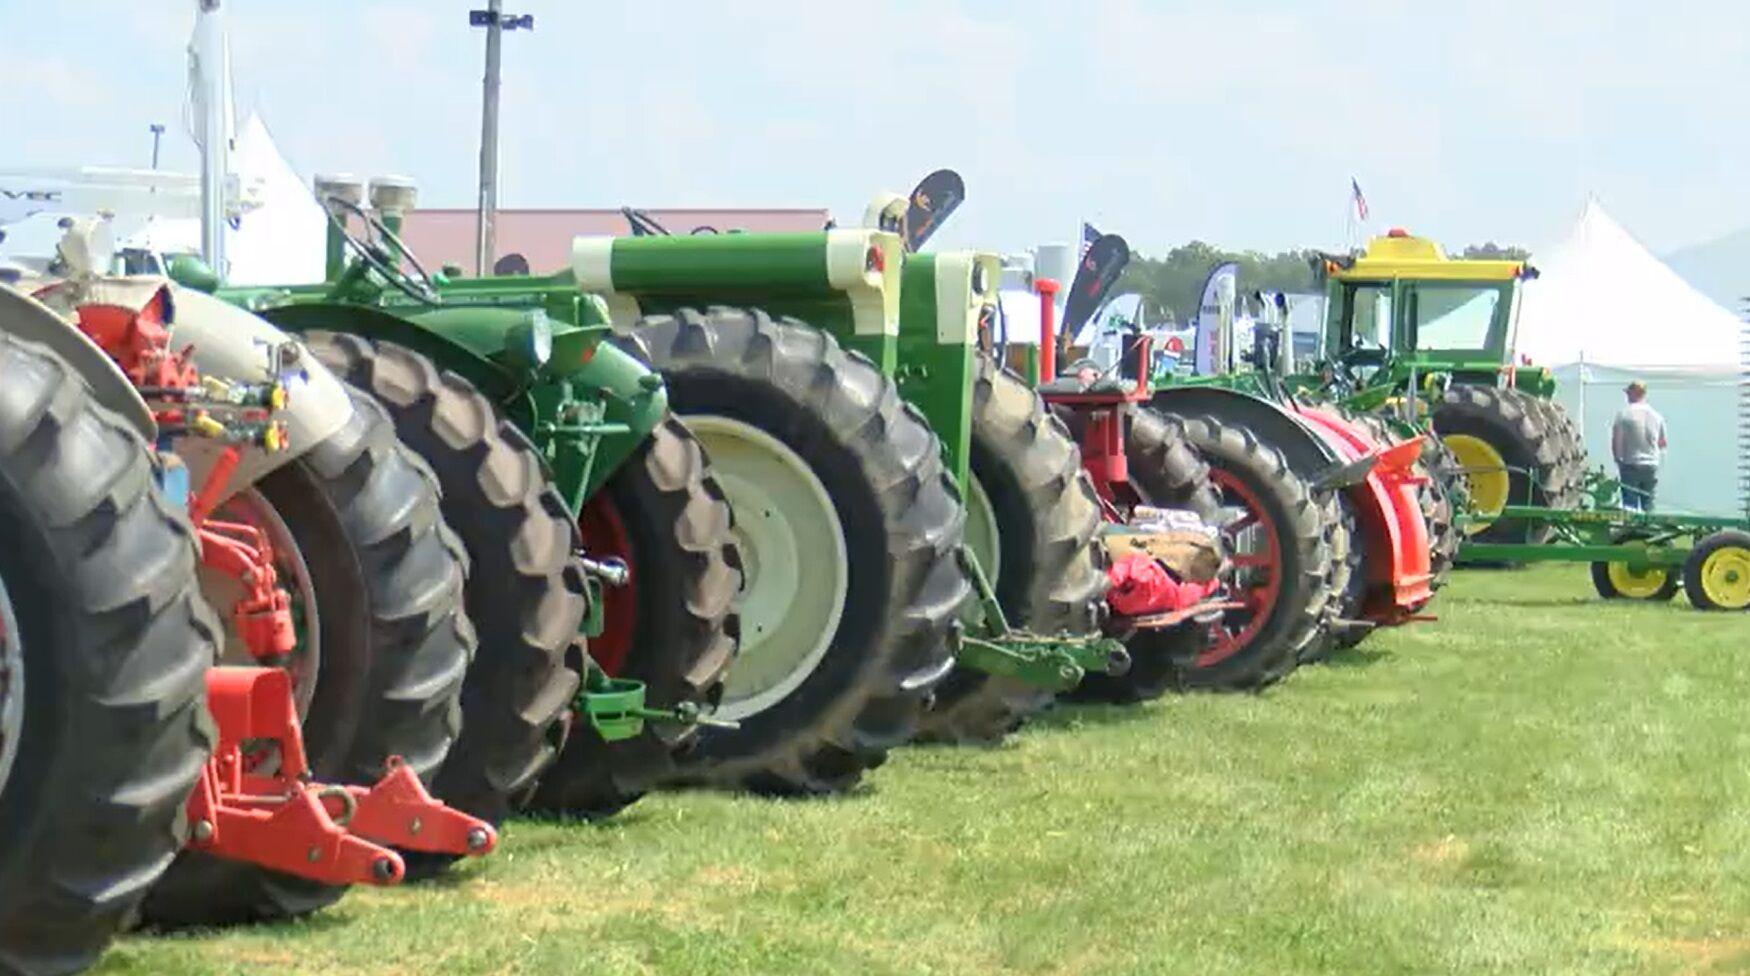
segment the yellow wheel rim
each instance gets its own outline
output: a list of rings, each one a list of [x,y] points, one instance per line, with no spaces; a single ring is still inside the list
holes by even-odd
[[[1713,552],[1703,561],[1699,576],[1703,591],[1709,600],[1721,607],[1729,609],[1743,609],[1750,606],[1750,549],[1734,546],[1725,546]]]
[[[1669,570],[1657,567],[1650,567],[1640,572],[1633,571],[1626,563],[1609,563],[1606,570],[1608,579],[1616,591],[1624,597],[1635,599],[1652,599],[1659,595],[1669,578]]]
[[[1451,434],[1441,439],[1452,453],[1465,474],[1472,514],[1495,515],[1508,503],[1510,495],[1510,479],[1505,460],[1494,446],[1476,436],[1464,434]],[[1466,525],[1467,534],[1474,534],[1488,528],[1488,522],[1471,522]]]

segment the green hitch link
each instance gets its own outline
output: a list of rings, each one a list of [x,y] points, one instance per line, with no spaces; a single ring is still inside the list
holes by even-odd
[[[539,434],[550,437],[568,437],[621,435],[630,433],[630,427],[624,423],[608,422],[570,425],[544,422],[536,425],[536,429]]]
[[[1021,632],[1012,632],[994,639],[961,635],[957,656],[959,663],[985,673],[1013,678],[1044,690],[1065,691],[1076,686],[1088,672],[1121,674],[1128,669],[1130,660],[1121,642],[1106,637],[1049,637]]]
[[[976,634],[959,633],[956,657],[958,663],[984,673],[1012,677],[1039,688],[1062,692],[1077,686],[1088,671],[1118,675],[1129,669],[1130,659],[1121,642],[1105,637],[1046,636],[1013,629],[1006,619],[990,583],[975,555],[964,545],[958,551],[958,559],[975,586],[982,615]]]
[[[646,685],[641,681],[609,677],[592,659],[586,658],[588,672],[573,704],[574,712],[584,717],[606,742],[622,741],[640,735],[647,721],[688,726],[695,725],[731,730],[740,728],[739,722],[709,716],[694,702],[683,702],[667,709],[648,707],[646,703]]]

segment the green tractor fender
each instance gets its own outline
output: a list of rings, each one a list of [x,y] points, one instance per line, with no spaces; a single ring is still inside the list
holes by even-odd
[[[1281,451],[1292,469],[1302,472],[1324,472],[1344,462],[1331,445],[1282,406],[1249,393],[1213,386],[1167,387],[1155,392],[1149,402],[1150,407],[1165,413],[1181,416],[1207,414],[1247,427],[1261,439]]]
[[[322,330],[346,333],[409,348],[467,380],[540,442],[554,445],[547,457],[562,492],[575,511],[590,497],[668,414],[667,396],[659,376],[629,354],[600,339],[601,328],[553,323],[534,310],[476,305],[434,308],[401,314],[369,306],[341,302],[287,304],[263,311],[263,316],[291,332]],[[586,429],[595,439],[593,451],[565,450],[563,435]],[[600,415],[583,418],[569,415],[581,396],[599,404]],[[550,338],[550,349],[534,352],[537,332]]]

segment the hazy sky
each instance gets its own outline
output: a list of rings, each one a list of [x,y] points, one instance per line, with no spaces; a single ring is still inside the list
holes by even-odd
[[[534,13],[537,30],[506,36],[501,203],[506,206],[825,205],[849,223],[878,189],[905,190],[928,169],[950,165],[966,175],[970,197],[938,241],[1008,250],[1070,234],[1084,216],[1148,253],[1194,237],[1238,248],[1341,244],[1350,175],[1366,190],[1377,230],[1397,223],[1455,244],[1489,238],[1531,244],[1551,239],[1590,191],[1647,244],[1661,251],[1750,225],[1750,3],[1541,2],[1169,2],[1165,0],[738,0],[509,0],[508,11]],[[468,0],[228,0],[240,114],[258,108],[296,169],[411,174],[431,206],[471,206],[477,167],[482,33],[467,26]],[[10,93],[0,119],[0,165],[146,164],[150,121],[167,122],[166,165],[192,169],[195,154],[181,123],[192,0],[0,0],[0,55]]]

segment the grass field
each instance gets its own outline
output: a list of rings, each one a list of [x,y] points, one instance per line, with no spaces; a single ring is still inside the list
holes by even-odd
[[[431,886],[358,892],[307,922],[182,937],[123,939],[100,973],[591,973],[762,974],[887,973],[1718,973],[1750,971],[1750,743],[1743,700],[1750,685],[1750,619],[1668,606],[1603,604],[1593,596],[1582,568],[1551,568],[1462,575],[1437,603],[1441,621],[1382,634],[1330,665],[1302,670],[1262,697],[1191,696],[1131,709],[1064,707],[997,751],[912,749],[896,754],[860,794],[828,802],[785,803],[707,795],[659,795],[605,826],[513,822],[499,853]]]

